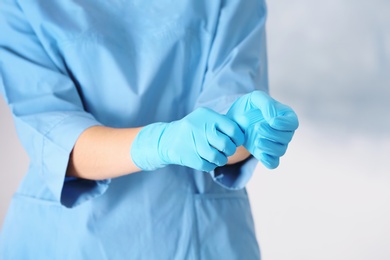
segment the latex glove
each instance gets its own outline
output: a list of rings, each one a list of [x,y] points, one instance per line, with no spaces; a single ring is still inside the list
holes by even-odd
[[[285,154],[287,147],[299,125],[297,116],[291,108],[275,100],[265,93],[261,91],[255,91],[241,97],[233,103],[227,114],[227,116],[236,122],[245,133],[244,147],[256,158],[263,163],[264,166],[271,169],[276,168],[279,164],[279,158]]]
[[[205,108],[199,108],[182,119],[169,123],[156,123],[146,126],[139,132],[134,141],[131,148],[131,155],[134,163],[142,170],[153,170],[169,164],[174,164],[186,166],[199,170],[208,172],[214,170],[216,167],[225,165],[229,161],[227,157],[232,155],[236,152],[236,147],[242,145],[244,141],[244,134],[236,123],[225,116]]]

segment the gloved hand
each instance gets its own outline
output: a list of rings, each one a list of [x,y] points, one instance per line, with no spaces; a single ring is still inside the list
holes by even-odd
[[[285,154],[288,144],[291,140],[295,131],[299,125],[297,116],[291,108],[273,99],[268,95],[261,91],[255,91],[241,97],[233,103],[227,114],[228,117],[236,122],[245,133],[244,147],[256,158],[263,163],[264,166],[271,169],[276,168],[279,164],[279,158]]]
[[[236,152],[236,147],[242,145],[244,141],[244,134],[236,123],[225,116],[205,108],[199,108],[182,119],[169,123],[156,123],[146,126],[139,132],[134,141],[131,148],[131,155],[134,163],[142,170],[153,170],[169,164],[174,164],[186,166],[199,170],[208,172],[213,170],[218,166],[224,166],[228,161],[227,157],[232,155]]]

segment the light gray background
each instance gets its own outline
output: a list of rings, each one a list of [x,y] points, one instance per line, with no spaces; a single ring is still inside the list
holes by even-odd
[[[271,94],[277,99],[292,106],[300,117],[301,125],[278,170],[270,171],[259,165],[248,187],[258,236],[264,260],[372,260],[390,260],[390,60],[390,0],[330,0],[326,1],[312,0],[276,0],[269,1],[268,42]],[[28,166],[28,159],[17,138],[10,113],[4,102],[0,99],[0,221],[2,223],[11,197]]]

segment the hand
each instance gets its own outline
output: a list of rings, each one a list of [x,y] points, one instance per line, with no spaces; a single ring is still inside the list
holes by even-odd
[[[236,122],[245,133],[244,147],[256,158],[263,163],[266,167],[271,169],[276,168],[279,164],[279,158],[285,154],[287,147],[299,125],[297,116],[291,108],[273,99],[268,95],[261,91],[255,91],[241,97],[233,103],[227,114],[228,117]]]
[[[242,145],[244,141],[244,134],[236,123],[225,116],[205,108],[200,108],[180,120],[169,123],[157,123],[146,126],[139,133],[134,141],[131,149],[131,153],[133,161],[140,169],[147,170],[151,170],[159,168],[169,164],[174,164],[186,166],[199,170],[206,171],[213,171],[216,167],[225,165],[229,161],[227,157],[232,155],[236,152],[236,147]]]

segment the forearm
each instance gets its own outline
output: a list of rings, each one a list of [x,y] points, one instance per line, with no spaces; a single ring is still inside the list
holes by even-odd
[[[250,156],[250,153],[246,150],[244,146],[239,146],[241,147],[237,147],[235,154],[229,157],[228,158],[228,163],[226,164],[230,165],[233,164],[238,163],[245,160],[246,159]]]
[[[140,170],[134,163],[131,157],[130,151],[131,145],[138,133],[143,128],[124,128],[120,129],[101,126],[94,126],[86,130],[81,134],[76,143],[70,156],[67,172],[67,176],[77,177],[86,179],[99,180],[118,177],[140,171]],[[245,160],[250,154],[243,146],[237,148],[236,153],[228,158],[228,164],[233,164]]]
[[[132,162],[130,151],[131,145],[141,128],[112,128],[101,126],[95,126],[85,130],[80,136],[77,141],[70,156],[67,172],[67,176],[70,176],[94,180],[99,180],[117,177],[136,172],[141,170]]]

